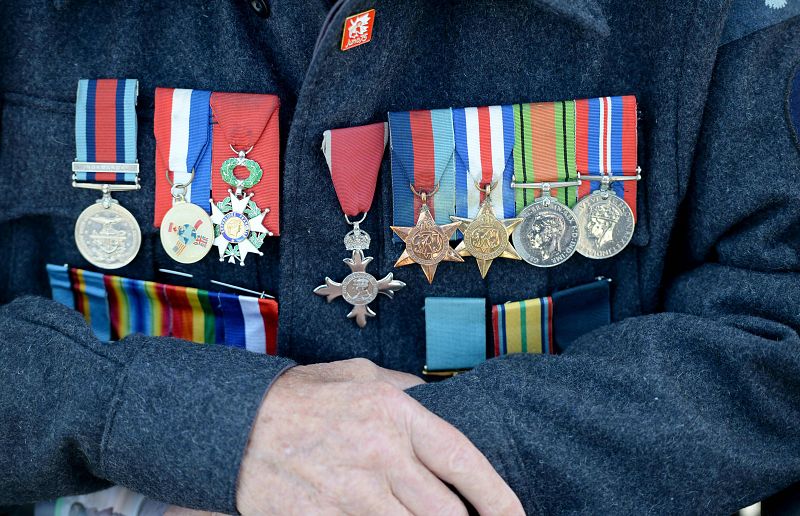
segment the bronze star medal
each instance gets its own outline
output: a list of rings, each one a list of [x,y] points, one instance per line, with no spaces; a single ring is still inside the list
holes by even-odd
[[[509,240],[510,236],[523,219],[519,218],[498,219],[495,213],[488,195],[481,205],[475,219],[469,219],[452,216],[451,219],[460,223],[460,229],[465,236],[456,249],[460,256],[472,256],[476,258],[481,277],[485,278],[494,259],[498,258],[521,259]]]
[[[406,244],[406,248],[395,264],[395,268],[416,263],[420,265],[428,281],[432,283],[437,268],[440,262],[444,261],[463,262],[463,258],[449,245],[449,240],[461,224],[459,222],[438,226],[434,220],[426,204],[422,204],[417,222],[414,227],[403,227],[391,226],[392,231],[398,235]]]

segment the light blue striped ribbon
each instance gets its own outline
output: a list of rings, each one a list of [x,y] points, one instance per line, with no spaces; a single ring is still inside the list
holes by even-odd
[[[52,299],[74,310],[75,306],[71,285],[71,281],[69,275],[69,271],[67,266],[60,266],[47,263],[46,268],[48,275],[52,293]]]
[[[117,157],[116,163],[136,163],[137,159],[136,145],[137,133],[137,121],[135,108],[139,82],[135,79],[117,79],[116,107]],[[95,162],[95,122],[97,114],[95,107],[97,80],[93,79],[80,79],[78,86],[76,104],[75,131],[76,149],[76,160],[80,162]]]
[[[111,327],[108,300],[103,274],[89,271],[83,271],[86,293],[89,303],[89,310],[92,329],[99,340],[106,342],[110,341],[111,337],[110,332]]]

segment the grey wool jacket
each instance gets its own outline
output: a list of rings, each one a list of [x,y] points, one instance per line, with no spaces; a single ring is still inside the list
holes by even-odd
[[[541,296],[603,276],[613,279],[612,323],[581,337],[560,355],[514,355],[491,359],[466,374],[409,390],[422,404],[460,429],[489,459],[532,514],[619,513],[728,513],[800,482],[800,157],[791,99],[800,56],[800,20],[781,2],[706,0],[290,0],[248,1],[172,2],[161,0],[23,0],[0,2],[0,250],[0,504],[23,503],[120,484],[157,499],[189,507],[234,512],[238,468],[256,410],[274,378],[293,364],[365,357],[385,367],[419,374],[425,359],[423,300],[430,296],[480,297],[493,304]],[[392,272],[408,286],[394,298],[376,301],[377,318],[362,330],[311,292],[325,276],[343,273],[341,237],[347,230],[319,147],[323,130],[386,120],[387,111],[561,100],[623,94],[636,94],[640,111],[638,224],[631,245],[610,260],[590,260],[577,255],[554,269],[539,269],[511,260],[496,261],[485,281],[474,266],[446,263],[430,286],[417,268],[392,269],[404,247],[391,239],[392,204],[389,159],[383,161],[373,207],[364,227],[372,236],[373,271]],[[142,250],[121,276],[203,287],[210,278],[274,293],[280,304],[278,357],[137,334],[113,344],[100,343],[79,315],[49,300],[46,262],[88,268],[71,238],[76,217],[97,195],[70,187],[76,81],[101,77],[130,77],[140,79],[138,150],[143,189],[120,197],[144,230]],[[164,254],[152,223],[154,182],[153,93],[156,86],[277,94],[281,102],[281,236],[264,244],[265,255],[237,268],[209,258],[189,268],[177,265]],[[339,49],[345,17],[376,8],[373,41],[345,53]],[[192,281],[163,275],[162,267],[192,272]]]

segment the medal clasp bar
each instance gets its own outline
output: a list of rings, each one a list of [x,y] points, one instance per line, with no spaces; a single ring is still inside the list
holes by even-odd
[[[578,173],[579,180],[594,181],[606,182],[629,181],[639,181],[642,179],[641,172],[641,167],[637,167],[635,173],[630,175],[591,175]]]
[[[139,163],[111,163],[89,162],[78,162],[76,161],[72,163],[72,187],[114,192],[139,190],[141,187],[139,180]],[[105,183],[100,180],[96,179],[91,182],[82,178],[89,174],[116,174],[133,175],[134,184],[117,184],[112,181]]]

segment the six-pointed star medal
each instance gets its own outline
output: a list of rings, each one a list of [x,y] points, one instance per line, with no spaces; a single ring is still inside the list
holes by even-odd
[[[403,227],[391,226],[392,231],[404,241],[406,248],[395,264],[395,268],[416,263],[420,265],[428,281],[432,283],[438,264],[443,261],[463,262],[463,258],[449,245],[449,240],[458,228],[460,223],[453,223],[440,226],[436,224],[426,204],[422,205],[416,226],[410,227]]]
[[[509,240],[514,229],[524,220],[520,218],[498,219],[494,212],[490,199],[488,197],[481,205],[475,219],[470,219],[452,216],[451,220],[460,222],[460,228],[464,235],[463,239],[456,249],[460,256],[472,256],[476,258],[481,276],[485,278],[494,259],[498,258],[521,259]]]
[[[377,280],[370,274],[365,271],[368,264],[372,261],[372,257],[365,257],[362,250],[354,250],[351,257],[343,260],[351,269],[351,273],[340,283],[333,281],[329,277],[325,277],[325,284],[314,289],[314,293],[321,296],[325,296],[329,303],[340,296],[354,307],[346,317],[354,318],[359,327],[364,328],[367,323],[367,317],[373,317],[377,316],[368,306],[380,293],[392,299],[395,292],[405,286],[404,282],[393,279],[393,273],[387,274],[384,278]]]

